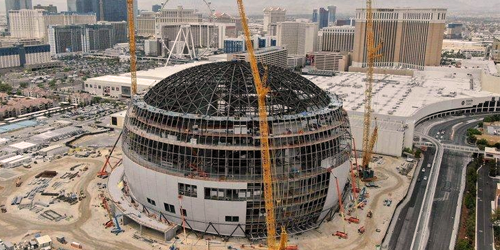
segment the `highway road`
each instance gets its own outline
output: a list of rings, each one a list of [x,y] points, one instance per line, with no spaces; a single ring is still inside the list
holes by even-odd
[[[460,191],[460,181],[463,168],[468,160],[468,154],[458,153],[446,150],[443,156],[442,165],[439,172],[437,185],[434,196],[433,205],[429,221],[429,237],[426,249],[448,249],[452,236],[455,214]],[[410,201],[402,208],[397,220],[394,231],[388,243],[388,249],[405,250],[410,248],[416,228],[419,215],[422,205],[427,182],[422,181],[417,183],[410,197]],[[478,116],[457,117],[451,120],[432,125],[440,120],[434,120],[421,125],[424,129],[418,128],[428,133],[434,139],[438,131],[446,131],[442,138],[439,136],[441,143],[453,144],[467,146],[466,140],[466,135],[467,129],[476,126],[479,121]],[[431,147],[424,154],[424,161],[421,167],[426,168],[429,163],[432,165],[435,152]],[[430,171],[427,169],[425,173],[420,172],[417,178],[423,181],[423,176],[428,175]]]
[[[430,250],[437,249],[448,249],[449,247],[453,232],[454,225],[456,215],[456,210],[461,189],[461,177],[465,167],[469,161],[469,157],[465,154],[461,153],[452,152],[445,150],[442,161],[435,193],[429,224],[429,237],[426,248]]]
[[[461,180],[462,175],[465,171],[465,167],[470,160],[470,154],[454,152],[446,150],[444,153],[433,203],[433,207],[429,223],[429,237],[426,249],[430,250],[437,249],[445,249],[449,248],[456,216],[456,209],[459,201]],[[479,121],[470,122],[473,118],[468,117],[446,122],[434,126],[429,132],[429,136],[436,136],[438,131],[446,131],[440,142],[460,145],[468,145],[466,142],[466,135],[467,129],[475,127]]]
[[[491,201],[495,198],[496,180],[492,179],[488,176],[490,170],[486,167],[481,167],[478,171],[478,195],[476,211],[477,215],[476,222],[476,245],[477,243],[476,249],[487,250],[493,249],[493,239],[492,224],[490,219],[491,207]]]

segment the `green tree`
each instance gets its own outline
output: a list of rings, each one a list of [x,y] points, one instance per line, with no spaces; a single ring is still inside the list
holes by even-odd
[[[57,81],[53,80],[49,82],[49,87],[53,89],[57,88],[56,87],[56,82]]]
[[[468,142],[473,143],[475,143],[477,141],[477,137],[474,135],[469,135],[467,138]]]
[[[21,83],[20,84],[20,88],[27,88],[28,87],[28,83],[27,82],[23,82]]]
[[[455,250],[472,250],[474,249],[471,244],[467,239],[458,239],[457,243],[455,247]]]
[[[465,205],[468,209],[472,209],[475,208],[475,192],[473,196],[471,193],[467,193],[465,196]]]
[[[0,92],[9,93],[12,91],[12,86],[11,86],[8,84],[4,83],[0,83]]]
[[[478,130],[474,128],[471,128],[467,130],[467,135],[480,135],[482,134],[481,131]]]
[[[484,139],[477,140],[476,144],[481,145],[488,145],[488,141],[487,140],[483,138]]]
[[[422,153],[422,150],[419,148],[418,147],[415,151],[415,154],[414,154],[416,158],[420,158]]]
[[[92,103],[100,103],[102,101],[102,97],[100,97],[96,96],[92,98]]]
[[[469,216],[465,224],[466,228],[466,233],[469,239],[474,239],[475,235],[475,216]],[[472,208],[471,210],[473,210]]]

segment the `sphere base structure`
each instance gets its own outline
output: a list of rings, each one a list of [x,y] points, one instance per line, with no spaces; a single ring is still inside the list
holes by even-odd
[[[181,225],[184,221],[188,228],[195,231],[223,236],[237,236],[259,239],[266,238],[266,227],[260,152],[260,140],[257,98],[249,63],[244,62],[225,62],[200,65],[177,73],[161,81],[144,95],[134,96],[124,124],[123,153],[124,174],[133,197],[148,209],[156,211],[173,223]],[[320,89],[311,82],[301,76],[282,68],[270,66],[268,80],[269,91],[266,109],[268,113],[277,228],[285,226],[289,234],[301,233],[316,228],[337,209],[338,196],[336,188],[336,178],[341,187],[346,187],[350,168],[349,158],[351,150],[350,128],[346,113],[339,98]]]

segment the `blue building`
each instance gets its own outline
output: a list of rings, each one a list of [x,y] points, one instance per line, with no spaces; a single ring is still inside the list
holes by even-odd
[[[314,9],[313,11],[312,18],[312,22],[318,22],[318,9]]]
[[[46,44],[44,45],[35,45],[27,46],[19,45],[11,47],[0,48],[0,69],[4,68],[23,67],[29,65],[33,65],[46,63],[51,61],[50,52],[50,46]]]
[[[331,24],[335,23],[336,19],[336,6],[328,6],[327,9],[328,7],[329,21],[328,19],[329,24]]]
[[[157,4],[153,4],[155,5],[152,5],[152,10],[153,12],[157,12],[161,9],[161,5]]]
[[[236,53],[245,51],[245,43],[243,39],[225,39],[224,42],[224,52],[228,54]]]
[[[98,21],[127,21],[127,0],[69,0],[68,3],[68,10],[79,13],[95,13]],[[138,2],[134,0],[135,10]]]
[[[318,28],[321,29],[329,26],[329,23],[333,23],[333,22],[329,20],[333,20],[337,17],[335,17],[336,7],[334,6],[329,6],[328,9],[323,8],[315,9],[313,10],[312,21],[312,22],[317,23],[318,23]]]
[[[104,19],[100,21],[127,21],[127,0],[103,0],[102,2],[103,6],[104,16],[103,14]]]
[[[324,8],[320,8],[319,11],[319,17],[318,19],[319,29],[321,29],[325,27],[328,27],[329,13],[329,11],[328,10]]]

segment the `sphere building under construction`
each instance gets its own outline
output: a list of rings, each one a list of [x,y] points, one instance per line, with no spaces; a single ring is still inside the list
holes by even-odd
[[[262,180],[258,104],[256,92],[250,67],[245,61],[202,64],[179,72],[159,82],[144,95],[134,96],[124,124],[123,151],[124,178],[134,200],[150,210],[157,212],[171,222],[181,225],[184,219],[187,229],[224,236],[243,236],[253,239],[266,238],[265,207]],[[267,84],[270,89],[266,101],[269,126],[277,229],[285,225],[289,234],[299,233],[315,228],[332,215],[338,206],[337,183],[340,191],[345,189],[349,177],[351,142],[349,122],[338,97],[322,90],[304,77],[283,68],[269,66]],[[259,65],[262,75],[265,69]]]

